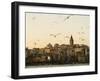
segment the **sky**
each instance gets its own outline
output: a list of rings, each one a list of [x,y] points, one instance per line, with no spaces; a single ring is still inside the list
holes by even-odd
[[[59,45],[64,44],[69,44],[69,41],[72,34],[74,40],[74,44],[85,44],[89,46],[89,39],[90,35],[89,37],[90,29],[89,31],[90,23],[90,17],[89,15],[79,14],[64,14],[56,13],[58,14],[50,13],[37,13],[31,12],[27,12],[25,13],[26,21],[25,19],[26,29],[26,47],[31,48],[29,49],[36,48],[41,48],[45,47],[48,43],[51,43],[53,45],[56,43],[61,44]]]

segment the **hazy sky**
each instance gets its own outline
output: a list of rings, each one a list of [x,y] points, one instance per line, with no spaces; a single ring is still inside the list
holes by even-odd
[[[67,14],[56,14],[40,13],[31,13],[27,12],[26,14],[25,12],[26,18],[26,47],[31,48],[37,47],[41,48],[44,47],[49,43],[51,43],[53,46],[55,43],[62,44],[69,44],[69,40],[71,35],[72,35],[74,39],[74,43],[77,44],[84,44],[89,45],[89,32],[90,20],[90,16],[88,15],[84,15],[80,14],[82,15],[74,14],[75,15]]]

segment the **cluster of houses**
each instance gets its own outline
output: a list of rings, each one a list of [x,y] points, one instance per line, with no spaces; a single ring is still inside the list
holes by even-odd
[[[82,45],[78,44],[74,44],[74,41],[72,35],[70,38],[70,44],[61,44],[63,45],[55,44],[53,47],[52,44],[49,43],[46,47],[42,48],[36,48],[30,49],[26,48],[26,59],[25,57],[26,61],[26,66],[31,65],[29,66],[34,65],[41,65],[45,64],[44,65],[48,64],[49,66],[49,64],[53,65],[54,63],[54,65],[61,64],[86,64],[84,63],[89,64],[89,47],[86,45],[80,44]]]

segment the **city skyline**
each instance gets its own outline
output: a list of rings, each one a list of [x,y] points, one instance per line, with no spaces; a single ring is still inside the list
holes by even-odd
[[[46,65],[60,65],[71,64],[73,65],[86,64],[86,65],[89,64],[89,47],[86,45],[74,44],[74,40],[72,36],[71,36],[69,41],[69,45],[63,44],[62,45],[56,44],[53,46],[50,43],[43,48],[36,48],[30,49],[28,48],[24,49],[26,50],[26,58],[25,56],[26,62],[26,68],[27,66],[31,67],[29,66],[34,66],[39,65],[37,66]],[[56,35],[52,35],[55,37],[56,37]]]
[[[55,43],[62,44],[69,44],[69,39],[72,34],[75,44],[85,44],[89,46],[89,21],[90,23],[89,19],[89,15],[77,15],[73,14],[75,15],[70,14],[66,15],[68,14],[55,14],[39,13],[25,13],[26,19],[26,47],[27,47],[31,49],[32,48],[41,48],[45,47],[48,43],[51,43],[53,46]]]

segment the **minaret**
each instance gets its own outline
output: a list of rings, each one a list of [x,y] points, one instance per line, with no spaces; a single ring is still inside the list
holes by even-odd
[[[74,41],[72,36],[71,34],[70,41],[70,45],[73,46],[74,45]]]

